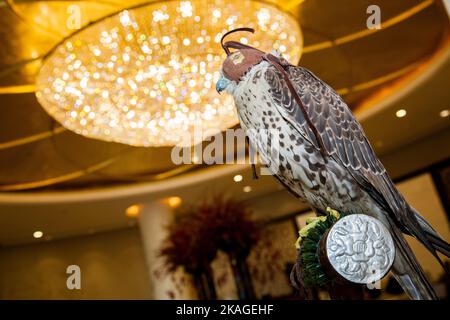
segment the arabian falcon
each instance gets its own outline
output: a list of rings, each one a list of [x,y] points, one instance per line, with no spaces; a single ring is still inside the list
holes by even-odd
[[[375,154],[361,126],[341,97],[328,85],[307,69],[289,64],[279,53],[266,53],[250,46],[234,41],[222,42],[228,34],[238,31],[255,31],[250,28],[239,28],[224,34],[221,44],[227,55],[221,69],[221,76],[216,85],[217,92],[225,91],[233,96],[241,126],[246,132],[251,145],[256,148],[263,163],[278,164],[270,167],[274,176],[291,192],[306,202],[319,214],[325,214],[328,207],[347,213],[363,213],[378,218],[390,231],[395,243],[396,254],[392,269],[394,276],[411,299],[437,299],[435,293],[402,233],[414,236],[442,263],[436,251],[449,257],[450,247],[413,207],[408,204],[395,186],[384,167]]]

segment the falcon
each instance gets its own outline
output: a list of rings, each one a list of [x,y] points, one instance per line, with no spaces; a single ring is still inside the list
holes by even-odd
[[[392,269],[394,276],[411,299],[438,299],[435,293],[402,233],[413,236],[423,244],[445,268],[437,253],[450,257],[450,247],[416,210],[408,204],[397,189],[380,161],[375,154],[361,126],[341,97],[328,85],[307,69],[289,64],[279,53],[267,53],[239,42],[233,41],[224,42],[225,37],[234,32],[240,31],[255,32],[250,28],[237,28],[223,35],[221,43],[227,55],[221,69],[221,75],[216,84],[216,89],[219,93],[225,91],[233,96],[241,126],[246,132],[251,146],[256,148],[263,163],[270,163],[269,170],[290,192],[309,204],[318,215],[324,215],[328,207],[347,213],[363,213],[377,218],[390,230],[396,247],[396,253]]]

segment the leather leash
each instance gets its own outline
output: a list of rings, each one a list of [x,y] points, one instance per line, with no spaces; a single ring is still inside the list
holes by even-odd
[[[312,131],[314,135],[316,140],[319,145],[322,156],[326,156],[326,149],[322,139],[317,129],[310,119],[306,109],[303,104],[290,79],[287,73],[285,68],[292,66],[285,60],[277,57],[269,53],[266,53],[263,58],[276,68],[282,74],[285,81],[291,94],[303,113],[305,120]]]

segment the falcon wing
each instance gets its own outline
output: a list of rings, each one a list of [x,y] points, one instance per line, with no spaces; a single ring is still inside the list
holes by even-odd
[[[330,87],[305,68],[290,66],[287,71],[288,75],[306,110],[311,121],[319,133],[328,154],[339,163],[344,166],[360,185],[385,211],[389,213],[394,223],[405,232],[410,233],[423,243],[434,254],[434,249],[409,206],[393,184],[384,167],[375,154],[361,126],[340,96]],[[319,149],[319,144],[313,132],[308,125],[302,112],[292,95],[280,71],[270,65],[263,76],[269,85],[269,91],[275,105],[282,117],[307,137]]]

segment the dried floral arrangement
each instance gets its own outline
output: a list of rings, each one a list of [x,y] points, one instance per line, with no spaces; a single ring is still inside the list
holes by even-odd
[[[187,272],[195,277],[207,275],[206,283],[212,280],[210,264],[220,249],[231,256],[242,258],[247,256],[251,248],[259,240],[259,228],[251,218],[251,212],[249,208],[244,202],[220,196],[215,196],[209,200],[205,200],[197,206],[184,207],[176,212],[176,218],[173,224],[169,226],[169,234],[159,254],[164,258],[166,271],[174,272],[181,266]]]

